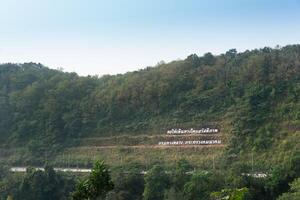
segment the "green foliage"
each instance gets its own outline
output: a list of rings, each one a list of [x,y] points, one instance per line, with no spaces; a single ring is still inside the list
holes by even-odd
[[[213,200],[251,200],[252,198],[248,188],[243,188],[239,189],[224,189],[219,192],[213,192],[211,195],[210,199]]]
[[[202,173],[198,173],[190,177],[183,172],[188,168],[185,163],[178,164],[169,179],[163,170],[152,169],[146,177],[144,199],[162,199],[165,192],[169,198],[183,194],[187,199],[208,198],[211,192],[225,188],[240,188],[247,187],[256,199],[274,199],[289,189],[288,183],[299,177],[299,166],[300,112],[300,45],[292,45],[281,48],[266,48],[240,53],[233,49],[217,56],[208,53],[200,57],[194,54],[183,60],[166,63],[121,75],[97,77],[80,77],[74,73],[66,73],[48,68],[40,64],[31,63],[19,64],[0,64],[0,145],[1,149],[21,147],[21,156],[13,159],[18,164],[42,164],[47,160],[56,156],[61,149],[70,146],[74,146],[85,137],[96,137],[116,135],[132,135],[160,133],[171,127],[189,127],[214,121],[224,127],[224,137],[230,139],[226,152],[222,158],[224,162],[221,166],[230,173],[225,182],[220,177]],[[93,179],[91,174],[91,180],[82,181],[77,187],[82,199],[88,195],[90,190],[96,190],[98,187],[91,188],[90,184],[101,185],[97,178]],[[241,173],[262,169],[266,171],[273,168],[267,180],[261,181],[241,176]],[[16,181],[9,175],[1,179],[1,192],[7,197]],[[32,181],[24,181],[23,185],[30,188],[34,182],[44,176],[43,172],[32,172]],[[151,156],[163,160],[155,154],[165,157],[169,153],[160,153],[153,149]],[[249,157],[250,153],[256,155],[254,169],[252,170]],[[115,192],[119,195],[124,191],[121,185]],[[129,184],[130,180],[124,180],[124,185]],[[196,153],[190,152],[187,156],[191,157]],[[1,163],[10,161],[1,158]],[[84,162],[91,163],[90,159]]]
[[[298,200],[300,197],[300,178],[297,179],[290,184],[290,188],[289,192],[283,194],[277,199],[280,200]]]
[[[46,166],[44,171],[38,170],[28,169],[25,176],[22,181],[19,187],[16,197],[13,199],[32,200],[51,200],[55,199],[60,200],[67,199],[69,194],[73,189],[74,183],[72,179],[70,180],[64,178],[53,170],[53,168]]]
[[[107,199],[110,200],[139,200],[143,198],[144,184],[144,177],[137,172],[133,171],[129,171],[127,175],[127,173],[121,173],[116,177],[114,182],[115,186],[114,190],[107,195]]]
[[[289,175],[289,171],[281,167],[276,167],[272,172],[272,176],[268,179],[267,186],[266,184],[267,189],[272,197],[276,197],[283,192],[288,190],[289,186],[288,184],[292,179]]]
[[[196,174],[195,172],[191,178],[191,180],[184,185],[184,193],[185,199],[190,200],[205,200],[209,199],[210,195],[210,193],[216,190],[220,189],[220,186],[221,188],[223,182],[221,177],[220,176],[216,176],[210,173],[206,172],[197,172]]]
[[[88,179],[82,181],[77,184],[76,189],[73,193],[72,196],[74,200],[88,200],[101,199],[105,198],[106,194],[114,188],[114,184],[111,180],[111,178],[109,170],[103,161],[97,161],[95,163],[91,173],[88,178]]]
[[[18,190],[18,188],[21,182],[21,178],[23,178],[19,176],[21,175],[17,175],[10,172],[8,167],[4,166],[0,166],[0,199],[6,200],[9,196],[11,198],[17,194]]]
[[[33,158],[44,158],[46,154],[51,157],[56,151],[65,146],[74,144],[73,139],[89,136],[100,136],[114,134],[134,134],[159,132],[170,127],[184,127],[214,121],[223,122],[223,116],[229,116],[225,119],[232,123],[233,135],[230,150],[236,153],[246,149],[253,149],[258,151],[268,149],[280,138],[281,122],[298,120],[300,111],[299,106],[300,71],[298,67],[300,50],[300,45],[292,45],[277,49],[267,48],[239,53],[232,49],[221,55],[217,56],[208,53],[201,57],[194,54],[189,56],[184,60],[167,63],[122,75],[97,77],[80,77],[73,73],[64,73],[60,71],[48,69],[40,64],[31,63],[19,64],[4,64],[0,66],[0,136],[2,145],[25,145],[28,149],[28,156],[32,156],[29,160]]]
[[[184,185],[190,180],[192,171],[193,169],[192,167],[187,160],[183,159],[180,159],[176,164],[175,168],[172,168],[170,174],[170,178],[171,182],[170,183],[171,185],[169,190],[165,192],[165,199],[176,200],[180,200],[184,199],[184,195],[183,191],[184,189]]]
[[[172,174],[172,182],[174,186],[175,190],[175,191],[180,192],[178,191],[183,191],[184,186],[186,182],[190,179],[190,175],[186,173],[189,172],[191,172],[192,168],[188,162],[186,160],[183,159],[179,160],[174,171],[174,174]]]
[[[7,200],[13,200],[12,196],[9,195],[7,198]]]
[[[149,170],[145,178],[145,189],[143,195],[143,199],[146,200],[163,200],[166,189],[168,189],[170,185],[170,181],[169,178],[166,173],[164,168],[159,165],[155,165],[151,170]]]

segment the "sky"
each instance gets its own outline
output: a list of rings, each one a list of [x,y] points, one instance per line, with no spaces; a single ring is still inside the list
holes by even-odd
[[[75,72],[81,75],[96,75],[124,73],[155,65],[160,61],[169,62],[173,60],[183,59],[194,52],[200,56],[207,52],[218,54],[226,52],[228,49],[235,48],[239,51],[264,47],[284,46],[290,44],[300,44],[300,0],[146,0],[0,0],[0,63],[17,63],[32,62],[41,63],[51,68],[62,68],[68,72]]]

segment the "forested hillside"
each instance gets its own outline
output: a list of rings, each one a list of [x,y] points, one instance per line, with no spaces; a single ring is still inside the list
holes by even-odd
[[[76,175],[57,173],[49,165],[68,167],[89,167],[97,159],[105,160],[113,169],[114,190],[108,171],[104,165],[98,164],[105,172],[104,176],[109,184],[108,189],[102,192],[107,199],[185,199],[189,200],[248,199],[270,200],[281,199],[298,199],[299,188],[300,158],[300,44],[278,48],[266,48],[238,53],[233,49],[217,56],[207,53],[202,57],[192,54],[185,59],[168,63],[160,62],[157,66],[121,75],[94,77],[81,77],[74,73],[66,73],[59,70],[52,70],[40,64],[33,63],[0,65],[0,199],[69,199],[73,194],[73,199],[88,199],[99,194],[89,190],[89,180],[95,176],[95,172],[86,180],[79,176],[83,180],[75,188]],[[180,140],[185,137],[223,140],[221,145],[178,146],[168,147],[155,145],[166,137]],[[216,134],[198,136],[182,135],[166,135],[168,129],[199,127],[205,126],[217,127],[221,131]],[[9,172],[10,166],[41,166],[47,164],[45,171],[30,169],[24,174]]]
[[[73,144],[74,139],[85,137],[130,134],[135,135],[164,133],[167,128],[192,126],[209,123],[222,124],[226,123],[230,131],[231,139],[228,150],[229,153],[237,153],[249,150],[260,150],[269,149],[275,145],[283,149],[295,152],[297,147],[296,143],[299,138],[300,106],[300,45],[293,45],[280,48],[266,48],[238,53],[233,49],[223,54],[215,56],[208,52],[200,57],[194,54],[190,55],[184,60],[175,61],[168,63],[161,63],[154,67],[148,67],[141,70],[120,75],[113,75],[80,77],[75,73],[67,73],[57,70],[50,69],[40,64],[31,63],[21,64],[1,64],[0,69],[0,142],[3,147],[25,146],[30,150],[58,149]]]

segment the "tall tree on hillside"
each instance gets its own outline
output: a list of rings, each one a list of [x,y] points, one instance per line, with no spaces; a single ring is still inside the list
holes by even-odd
[[[82,181],[77,184],[76,189],[73,193],[72,196],[74,200],[88,200],[105,199],[106,194],[114,188],[114,184],[111,180],[111,178],[109,170],[103,161],[97,161],[94,165],[94,166],[91,173],[88,178],[88,179]]]

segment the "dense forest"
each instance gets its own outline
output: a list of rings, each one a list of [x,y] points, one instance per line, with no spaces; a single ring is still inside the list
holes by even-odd
[[[125,133],[135,134],[146,133],[153,134],[170,127],[220,121],[226,118],[233,124],[233,146],[235,151],[248,146],[259,149],[268,148],[279,136],[281,125],[296,129],[300,118],[299,94],[300,90],[300,45],[294,45],[281,48],[266,48],[238,53],[233,49],[223,54],[217,56],[207,53],[201,58],[194,54],[189,56],[184,60],[167,63],[160,63],[156,66],[120,75],[106,75],[99,78],[95,76],[81,77],[74,73],[65,73],[61,71],[49,69],[40,64],[31,63],[21,64],[1,64],[0,69],[0,133],[2,145],[15,145],[26,144],[31,147],[55,147],[68,142],[72,139],[94,135],[115,135]]]
[[[0,65],[0,147],[4,149],[21,146],[27,148],[26,152],[35,156],[44,155],[45,150],[53,154],[68,146],[76,145],[76,141],[86,137],[123,135],[158,134],[171,127],[186,127],[193,125],[212,123],[223,124],[229,130],[230,140],[225,152],[222,162],[225,170],[232,170],[237,174],[243,173],[243,163],[236,161],[235,156],[251,152],[268,155],[268,163],[273,178],[263,183],[256,180],[239,179],[235,176],[221,177],[222,172],[209,173],[197,172],[190,177],[185,175],[179,165],[177,175],[162,174],[161,166],[153,166],[148,176],[141,180],[137,177],[130,177],[142,187],[138,190],[138,197],[130,197],[126,199],[175,199],[183,195],[185,199],[221,199],[230,193],[245,195],[244,199],[275,199],[284,192],[288,192],[291,184],[291,193],[299,194],[299,179],[300,153],[299,149],[300,129],[300,45],[292,45],[283,47],[257,49],[238,53],[234,48],[219,56],[207,53],[202,56],[192,54],[185,59],[168,63],[160,62],[156,66],[120,75],[105,75],[101,77],[93,76],[81,77],[76,74],[50,69],[40,64],[33,63]],[[124,191],[127,187],[118,183],[112,195],[117,195],[117,189]],[[205,194],[201,198],[196,194]],[[281,199],[290,199],[282,195]],[[115,200],[123,198],[114,196]]]

